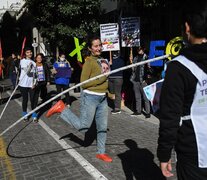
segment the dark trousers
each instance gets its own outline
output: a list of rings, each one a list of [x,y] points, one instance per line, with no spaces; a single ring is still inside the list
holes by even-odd
[[[12,83],[14,89],[16,87],[16,83],[17,77],[16,73],[11,73],[9,76],[10,79]]]
[[[187,160],[188,161],[183,161],[183,160],[181,161],[178,159],[176,167],[177,172],[177,176],[178,180],[206,180],[207,178],[207,168],[199,168],[198,165],[191,162]]]
[[[141,113],[142,109],[142,98],[144,101],[144,107],[147,114],[150,114],[150,103],[145,94],[143,88],[144,87],[143,83],[133,81],[133,87],[135,95],[136,107],[136,111],[139,113]]]
[[[69,85],[64,85],[56,84],[56,85],[57,92],[58,94],[62,92],[63,89],[63,91],[69,88]],[[68,91],[67,93],[65,93],[66,100],[66,104],[70,104],[70,100],[69,93]],[[59,100],[62,98],[60,97],[57,99]]]
[[[47,85],[40,85],[42,86],[40,92],[40,98],[43,100],[45,100],[47,96]]]
[[[113,94],[115,94],[114,106],[115,108],[113,109],[117,110],[120,110],[121,108],[121,95],[123,80],[122,78],[109,78],[109,92]]]
[[[42,100],[46,99],[47,95],[47,89],[46,84],[41,84],[43,85],[39,85],[35,87],[34,92],[34,108],[36,108],[38,104],[38,101],[40,95],[41,99],[44,99]]]
[[[31,109],[34,109],[34,90],[31,88],[25,87],[21,87],[21,86],[19,87],[22,97],[22,108],[23,112],[27,112],[28,97],[29,95],[30,97]]]

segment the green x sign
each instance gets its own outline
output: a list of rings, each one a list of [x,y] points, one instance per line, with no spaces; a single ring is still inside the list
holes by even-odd
[[[86,44],[86,42],[83,42],[80,46],[79,41],[79,39],[75,37],[74,36],[75,48],[75,49],[68,55],[72,57],[76,54],[77,54],[77,58],[79,62],[82,62],[81,50],[83,49]]]

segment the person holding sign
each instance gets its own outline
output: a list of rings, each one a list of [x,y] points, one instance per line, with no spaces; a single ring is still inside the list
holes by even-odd
[[[207,1],[203,0],[199,1],[191,0],[184,6],[183,19],[183,36],[187,46],[181,50],[180,55],[176,57],[168,64],[165,78],[163,83],[160,100],[160,110],[159,117],[160,123],[158,145],[157,154],[162,172],[165,177],[169,177],[173,176],[172,169],[171,152],[174,147],[177,154],[177,162],[176,167],[178,180],[207,180],[207,99]]]
[[[139,66],[135,67],[132,70],[132,74],[130,79],[133,84],[133,87],[135,95],[136,107],[136,111],[130,116],[134,116],[141,115],[142,107],[142,98],[144,101],[144,105],[146,114],[145,118],[149,118],[151,117],[150,112],[150,103],[145,94],[143,88],[144,87],[146,86],[145,75],[145,69],[144,65]],[[147,56],[144,52],[144,50],[142,47],[138,47],[137,50],[137,55],[133,58],[132,52],[131,50],[130,59],[130,63],[137,63],[146,60]]]
[[[72,70],[70,63],[67,61],[64,53],[60,53],[59,58],[53,65],[54,69],[53,68],[53,72],[55,75],[55,81],[57,92],[58,93],[65,90],[69,88],[70,78],[71,78]],[[69,93],[66,93],[65,95],[66,103],[69,107],[70,105],[70,98]],[[61,98],[60,96],[59,101]]]
[[[112,162],[112,158],[105,153],[105,146],[107,134],[108,111],[108,107],[106,94],[108,90],[108,79],[105,75],[104,77],[98,79],[87,83],[82,86],[83,90],[81,95],[80,116],[81,117],[77,117],[69,108],[67,108],[61,100],[56,103],[48,112],[46,116],[49,117],[55,113],[61,113],[60,117],[69,124],[81,132],[86,133],[91,126],[95,117],[97,132],[97,151],[96,158],[100,159],[106,162]],[[93,36],[88,41],[88,50],[90,51],[90,55],[85,62],[82,69],[81,78],[81,82],[82,82],[106,72],[109,72],[110,70],[109,64],[107,60],[100,57],[102,50],[102,46],[101,41],[99,37]]]
[[[110,112],[113,114],[120,114],[121,112],[121,102],[122,98],[121,95],[123,80],[123,71],[119,71],[119,72],[112,74],[109,77],[109,91],[111,94],[115,94],[115,99],[113,101],[113,110]],[[125,63],[123,59],[119,54],[119,51],[115,51],[111,52],[110,50],[110,64],[111,70],[114,70],[119,68],[124,67]]]

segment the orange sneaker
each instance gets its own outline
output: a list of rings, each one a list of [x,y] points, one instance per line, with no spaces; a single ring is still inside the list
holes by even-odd
[[[96,154],[96,158],[100,159],[106,162],[112,162],[112,158],[106,154]]]
[[[46,115],[46,117],[50,117],[52,115],[56,113],[61,113],[65,108],[66,107],[62,100],[59,100],[54,106],[50,108]]]

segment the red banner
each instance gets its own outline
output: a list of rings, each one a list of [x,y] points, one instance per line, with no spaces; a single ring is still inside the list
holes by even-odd
[[[26,41],[26,37],[25,36],[22,44],[21,54],[21,58],[23,58],[24,54],[24,50]]]

